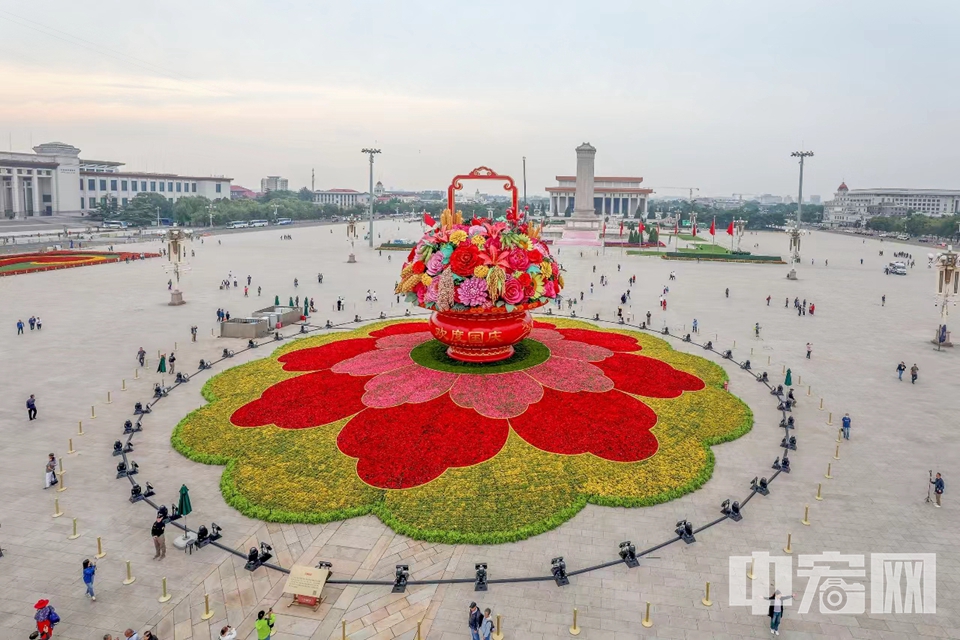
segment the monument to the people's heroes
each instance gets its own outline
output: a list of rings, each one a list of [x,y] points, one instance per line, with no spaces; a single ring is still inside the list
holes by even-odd
[[[575,195],[572,216],[565,221],[564,229],[560,244],[582,244],[591,245],[599,243],[599,233],[601,221],[594,208],[594,181],[596,148],[585,142],[576,148],[577,162]]]

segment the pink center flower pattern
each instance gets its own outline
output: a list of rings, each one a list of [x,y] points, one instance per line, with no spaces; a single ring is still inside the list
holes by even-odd
[[[586,329],[565,329],[538,322],[529,338],[549,349],[548,359],[526,368],[502,373],[460,373],[429,368],[412,360],[411,351],[432,338],[425,323],[408,321],[370,332],[370,337],[350,339],[290,352],[279,358],[284,370],[304,373],[269,387],[261,397],[235,410],[230,421],[238,427],[258,427],[271,424],[283,429],[305,429],[348,419],[336,439],[340,452],[357,459],[357,473],[367,484],[384,489],[402,489],[422,485],[440,476],[447,468],[475,465],[494,457],[503,447],[511,429],[531,446],[559,455],[591,454],[610,461],[637,462],[655,454],[659,444],[651,430],[658,420],[655,412],[635,396],[670,398],[705,388],[702,380],[659,360],[638,354],[642,347],[630,336]]]

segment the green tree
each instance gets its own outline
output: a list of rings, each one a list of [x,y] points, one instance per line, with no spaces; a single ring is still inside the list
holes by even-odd
[[[122,210],[121,218],[131,224],[137,226],[156,226],[157,218],[173,218],[173,204],[163,196],[156,193],[139,193]],[[157,211],[159,207],[159,217]]]
[[[314,197],[314,193],[307,187],[302,187],[297,193],[297,197],[301,200],[307,202],[313,202]]]
[[[175,221],[180,225],[205,226],[208,222],[208,207],[210,204],[210,200],[203,196],[190,196],[178,199],[173,206],[173,216]]]

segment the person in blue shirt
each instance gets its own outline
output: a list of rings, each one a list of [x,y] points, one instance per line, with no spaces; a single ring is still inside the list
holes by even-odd
[[[94,577],[96,570],[96,564],[87,559],[85,559],[82,564],[83,568],[83,581],[86,587],[86,594],[90,597],[92,601],[96,601],[96,597],[93,588]]]
[[[935,505],[937,508],[941,508],[941,497],[945,488],[945,484],[939,471],[936,475],[935,480],[931,480],[931,483],[934,484],[934,490],[936,502]]]
[[[850,440],[850,436],[851,418],[847,412],[842,419],[842,430],[844,439]]]

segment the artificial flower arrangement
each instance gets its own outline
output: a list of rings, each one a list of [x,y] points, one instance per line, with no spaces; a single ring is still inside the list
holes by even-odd
[[[465,223],[461,212],[447,209],[441,214],[439,226],[429,215],[424,220],[432,227],[409,253],[396,288],[396,293],[406,294],[406,300],[421,307],[441,312],[482,313],[502,313],[532,309],[546,304],[557,297],[563,286],[561,268],[540,238],[541,227],[525,220],[511,206],[504,217],[495,219],[475,218]]]

